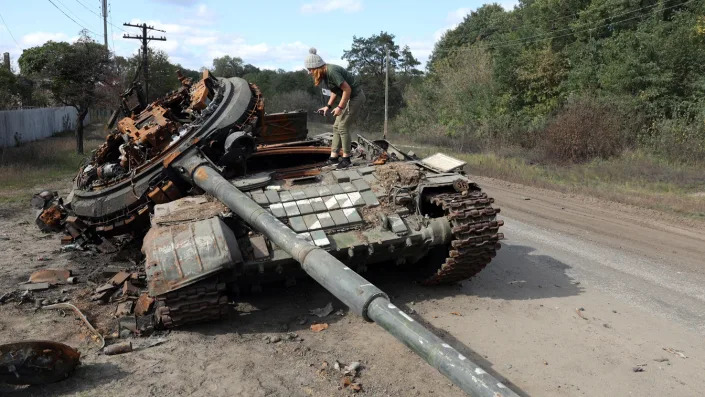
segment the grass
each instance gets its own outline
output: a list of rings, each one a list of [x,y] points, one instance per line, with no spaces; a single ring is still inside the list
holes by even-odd
[[[66,132],[39,141],[29,142],[16,147],[0,148],[0,206],[15,206],[28,203],[33,194],[45,188],[54,189],[68,188],[65,180],[75,175],[81,162],[86,157],[76,153],[74,132]],[[87,126],[85,133],[84,150],[87,155],[103,141],[103,131],[101,125]]]
[[[417,144],[409,139],[392,137],[391,141],[405,150],[413,150],[419,157],[438,152],[444,152],[467,162],[469,170],[472,174],[570,193],[583,194],[684,216],[705,221],[705,172],[701,167],[673,164],[642,152],[627,152],[607,160],[597,159],[586,163],[566,165],[547,164],[532,160],[532,154],[515,151],[500,153],[487,152],[483,153],[466,153],[444,147],[425,146]]]

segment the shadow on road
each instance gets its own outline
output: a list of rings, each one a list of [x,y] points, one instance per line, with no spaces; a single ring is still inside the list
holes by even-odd
[[[5,396],[32,396],[83,395],[86,393],[91,395],[103,385],[118,381],[131,374],[120,369],[118,365],[110,363],[91,363],[79,365],[68,379],[55,383],[46,385],[24,386],[15,387],[8,385],[0,384],[0,395]]]
[[[523,300],[573,296],[581,294],[584,289],[567,274],[570,266],[549,256],[532,254],[535,249],[522,245],[505,243],[492,263],[476,277],[463,283],[463,291],[470,295],[509,300]]]

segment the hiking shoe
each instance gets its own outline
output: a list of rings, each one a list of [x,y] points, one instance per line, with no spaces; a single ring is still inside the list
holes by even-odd
[[[338,169],[343,169],[349,167],[351,164],[349,157],[343,157],[341,161],[338,163],[337,168]]]
[[[331,157],[326,161],[325,166],[329,166],[331,165],[338,164],[339,159],[338,157],[332,158],[334,157]]]

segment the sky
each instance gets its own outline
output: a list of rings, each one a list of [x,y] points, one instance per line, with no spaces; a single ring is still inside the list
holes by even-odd
[[[424,65],[436,42],[445,31],[456,26],[471,11],[490,0],[459,1],[455,0],[430,1],[410,0],[296,0],[259,1],[218,0],[109,0],[108,45],[117,55],[128,56],[136,53],[142,42],[123,38],[123,34],[141,34],[141,29],[122,26],[124,21],[135,24],[144,22],[167,32],[150,32],[155,36],[165,36],[168,41],[151,41],[150,46],[164,50],[173,62],[192,69],[211,66],[213,58],[225,55],[236,56],[260,68],[294,70],[303,69],[303,60],[311,47],[315,47],[326,62],[346,66],[341,58],[343,51],[351,47],[353,36],[366,37],[384,31],[396,35],[396,44],[409,46],[414,54]],[[101,44],[104,40],[100,0],[0,0],[0,53],[10,52],[14,69],[23,49],[41,45],[48,40],[75,42],[82,27],[89,29],[93,38]],[[512,9],[517,0],[496,0],[506,9]]]

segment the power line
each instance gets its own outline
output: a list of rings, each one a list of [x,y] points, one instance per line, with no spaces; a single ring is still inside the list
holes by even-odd
[[[114,36],[113,27],[116,25],[113,25],[112,20],[112,8],[110,2],[108,2],[108,10],[109,8],[108,14],[110,19],[111,31],[111,39],[113,51],[115,54],[116,50],[114,42]]]
[[[578,33],[588,32],[594,30],[601,28],[606,27],[651,15],[655,14],[658,12],[681,6],[696,1],[694,0],[688,0],[681,3],[671,6],[662,8],[646,14],[638,15],[633,17],[611,22],[609,23],[580,30],[573,31],[569,33],[544,38],[536,40],[532,40],[516,44],[523,44],[534,42],[539,42],[572,35]],[[507,42],[497,43],[499,45],[490,44],[487,48],[497,48],[515,45],[515,44],[508,41]],[[611,18],[606,18],[606,20]]]
[[[80,1],[78,0],[74,0],[78,3],[84,8],[95,15],[102,19],[104,17],[103,16],[90,9],[90,8]],[[114,26],[112,22],[108,22],[108,24],[127,33],[128,32],[120,27],[120,26],[115,25]]]
[[[123,23],[124,26],[136,27],[142,29],[142,36],[125,34],[124,33],[123,38],[130,39],[137,39],[142,41],[142,71],[144,79],[145,95],[146,100],[149,101],[149,80],[148,57],[148,42],[152,40],[163,41],[167,40],[164,36],[160,37],[148,36],[148,30],[152,30],[156,31],[165,32],[164,30],[154,28],[153,26],[149,26],[145,23],[138,25],[127,23]]]
[[[654,4],[636,9],[620,14],[615,15],[605,18],[599,19],[593,22],[601,21],[605,21],[621,17],[630,14],[657,6],[660,3],[654,3]],[[505,43],[516,41],[522,41],[526,40],[545,36],[565,31],[569,31],[574,28],[569,27],[559,30],[532,36],[526,37],[521,39],[517,39],[511,40],[504,42]]]
[[[65,4],[64,4],[62,0],[53,0],[65,9],[67,13],[71,15],[79,22],[84,25],[90,26],[91,24],[82,19]]]
[[[578,33],[587,32],[601,28],[610,26],[636,19],[662,11],[685,5],[696,0],[686,0],[684,2],[667,7],[661,8],[652,12],[620,20],[597,26],[590,27],[586,29],[574,30],[568,33],[559,35],[554,35],[533,40],[531,39],[547,35],[548,33],[540,35],[532,36],[526,38],[509,40],[496,43],[480,43],[480,47],[488,49],[491,48],[493,49],[543,41],[569,36]],[[472,51],[474,48],[463,47],[465,48],[460,48],[439,49],[433,52],[451,52]],[[655,6],[656,5],[652,5],[614,16],[597,20],[600,21],[605,21],[623,16],[641,10]],[[557,31],[559,32],[574,29],[572,28],[568,28]],[[582,26],[588,26],[586,24]]]
[[[53,6],[68,18],[76,24],[81,27],[87,31],[97,35],[98,34],[82,25],[57,6],[52,0],[48,0]]]
[[[14,36],[9,28],[9,27],[2,16],[2,14],[0,14],[0,20],[2,20],[3,24],[13,40],[16,44],[17,46],[21,46],[20,45]]]

